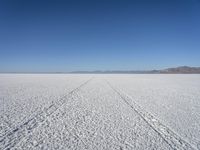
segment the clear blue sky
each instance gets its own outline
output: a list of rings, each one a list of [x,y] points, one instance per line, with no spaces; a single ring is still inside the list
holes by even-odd
[[[157,69],[184,65],[195,66],[200,66],[200,0],[103,0],[50,0],[46,1],[42,0],[0,0],[0,72],[15,71],[64,71],[87,70],[130,70]]]

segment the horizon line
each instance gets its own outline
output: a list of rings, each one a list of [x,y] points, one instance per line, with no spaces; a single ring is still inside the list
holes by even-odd
[[[191,69],[200,69],[200,67],[183,66],[177,66],[179,67],[174,67],[162,69],[156,69],[148,70],[150,69],[142,70],[94,70],[90,71],[86,70],[68,71],[6,71],[0,72],[0,74],[80,74],[78,73],[83,74],[88,74],[86,73],[90,74],[94,73],[95,74],[110,74],[108,73],[112,74],[116,73],[123,74],[141,74],[139,73],[144,74],[159,74],[166,73],[168,72],[163,72],[161,71],[165,71],[169,69],[188,68]],[[190,73],[189,71],[188,73]]]

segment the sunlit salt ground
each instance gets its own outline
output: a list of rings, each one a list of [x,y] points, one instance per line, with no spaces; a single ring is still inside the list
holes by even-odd
[[[116,149],[120,150],[125,149],[186,149],[200,149],[200,75],[115,75],[59,74],[0,74],[0,149],[92,149]]]

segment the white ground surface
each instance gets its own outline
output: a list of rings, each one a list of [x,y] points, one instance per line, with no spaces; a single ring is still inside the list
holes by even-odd
[[[92,149],[117,149],[119,150],[126,149],[200,149],[200,75],[85,75],[79,75],[31,74],[0,74],[0,149]]]

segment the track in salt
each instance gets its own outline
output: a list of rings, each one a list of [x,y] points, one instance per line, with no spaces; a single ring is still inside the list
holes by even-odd
[[[176,150],[194,150],[196,149],[183,139],[170,129],[161,123],[161,122],[148,112],[147,112],[143,109],[136,103],[127,95],[123,93],[119,90],[115,88],[107,81],[106,81],[109,86],[120,96],[122,100],[138,114],[153,130],[173,149]]]
[[[44,110],[37,114],[33,117],[24,123],[23,123],[11,131],[9,132],[0,139],[0,149],[9,149],[13,148],[19,143],[27,136],[36,128],[38,127],[54,113],[62,107],[67,101],[69,99],[73,96],[73,94],[79,91],[79,89],[86,85],[89,82],[94,78],[90,78],[90,79],[83,83],[79,86],[68,93],[58,100],[48,107],[44,109]]]

